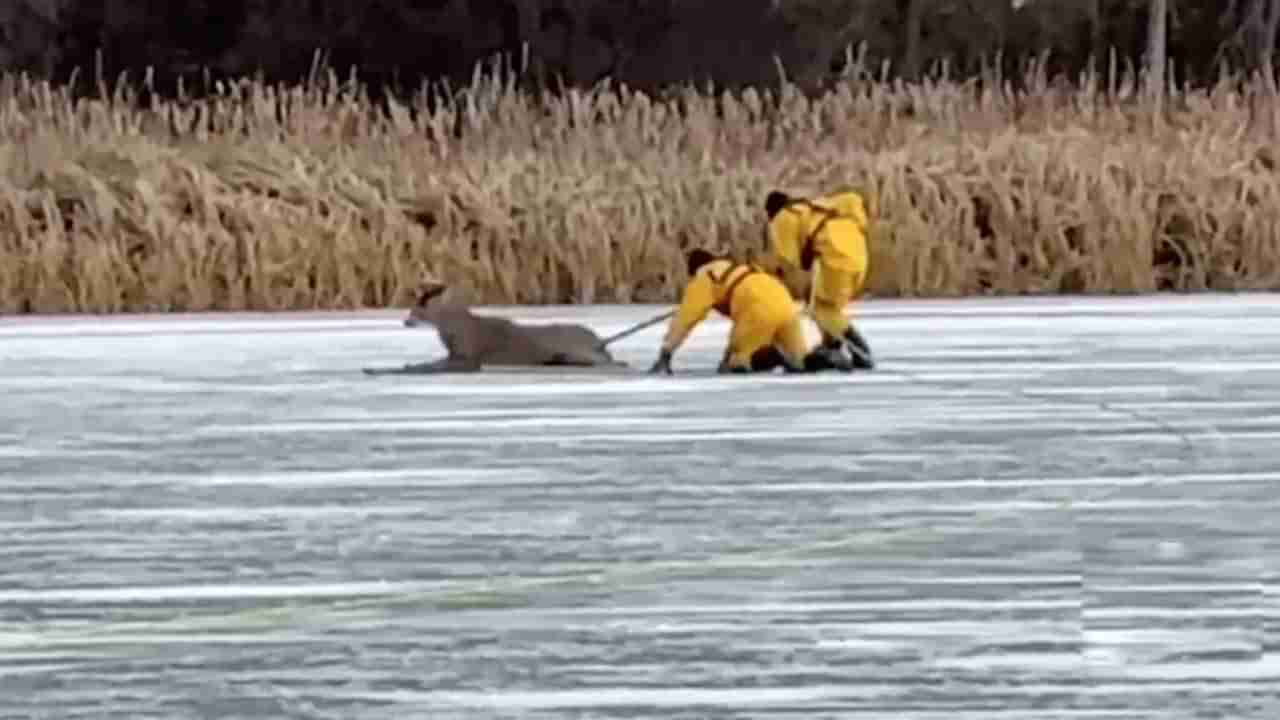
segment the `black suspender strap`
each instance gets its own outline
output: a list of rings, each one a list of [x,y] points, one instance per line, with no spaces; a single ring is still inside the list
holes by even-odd
[[[736,270],[744,270],[733,279],[725,290],[723,299],[713,307],[724,316],[730,316],[731,305],[734,294],[742,281],[749,276],[762,272],[758,269],[749,265],[737,265],[730,268],[724,275],[719,278],[711,278],[717,282],[721,282]]]

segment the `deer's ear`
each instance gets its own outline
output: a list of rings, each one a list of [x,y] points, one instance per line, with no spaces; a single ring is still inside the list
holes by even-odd
[[[427,306],[431,301],[440,296],[445,292],[446,288],[443,284],[431,284],[425,288],[418,300],[418,306]]]

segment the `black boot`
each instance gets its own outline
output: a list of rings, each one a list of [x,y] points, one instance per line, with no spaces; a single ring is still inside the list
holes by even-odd
[[[804,372],[817,372],[827,370],[838,370],[850,373],[854,368],[849,359],[845,357],[839,346],[820,345],[812,350],[804,359]]]
[[[730,357],[727,353],[722,360],[718,370],[719,374],[744,374],[770,372],[780,366],[785,365],[785,360],[779,350],[771,345],[758,350],[751,355],[748,366],[730,366],[729,361]]]
[[[836,368],[847,372],[855,369],[856,365],[845,352],[845,344],[841,339],[824,335],[822,344],[820,349],[828,356]]]
[[[773,346],[768,346],[758,350],[751,356],[750,363],[752,372],[770,372],[779,367],[786,366],[786,361],[780,350]]]
[[[874,369],[874,362],[869,345],[859,332],[849,324],[842,337],[845,346],[849,349],[855,369]]]

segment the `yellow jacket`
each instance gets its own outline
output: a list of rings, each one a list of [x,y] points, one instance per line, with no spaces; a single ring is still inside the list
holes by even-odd
[[[820,259],[825,267],[844,272],[865,272],[867,265],[866,229],[868,224],[868,214],[861,194],[850,191],[805,200],[800,198],[780,210],[768,224],[774,254],[791,265],[809,270],[814,259]]]
[[[716,259],[701,267],[686,287],[681,303],[669,326],[662,345],[663,349],[673,352],[682,344],[692,330],[714,309],[727,317],[733,317],[742,311],[743,294],[736,292],[743,280],[750,275],[760,274],[773,279],[770,275],[750,265],[737,263],[727,259]]]

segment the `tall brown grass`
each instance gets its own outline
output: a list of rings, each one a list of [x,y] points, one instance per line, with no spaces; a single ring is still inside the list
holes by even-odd
[[[484,303],[671,301],[684,283],[682,251],[701,245],[748,255],[762,246],[762,201],[772,187],[812,193],[850,186],[868,192],[875,211],[870,292],[880,296],[957,296],[975,294],[1266,289],[1280,287],[1280,186],[1272,156],[1279,106],[1262,80],[1226,78],[1208,91],[1175,90],[1158,115],[1142,100],[1135,75],[1089,76],[1069,86],[1032,76],[1032,92],[940,80],[911,86],[881,81],[854,66],[848,77],[819,98],[795,90],[712,95],[690,89],[662,99],[608,86],[556,96],[521,93],[508,75],[482,72],[449,102],[432,107],[424,96],[375,103],[360,86],[327,75],[293,88],[244,80],[202,100],[137,101],[137,86],[123,79],[91,100],[74,100],[67,89],[10,75],[0,81],[0,312],[352,308],[404,304],[426,272],[465,285]]]

